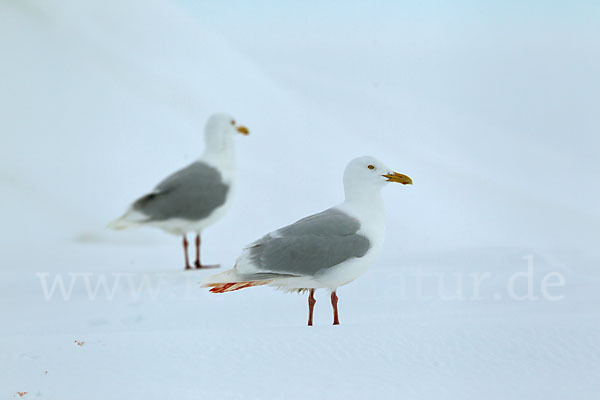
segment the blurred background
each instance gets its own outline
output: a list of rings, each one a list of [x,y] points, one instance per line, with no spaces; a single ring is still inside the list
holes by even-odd
[[[0,188],[3,199],[3,242],[12,250],[29,244],[24,238],[111,240],[103,229],[106,222],[121,214],[130,201],[153,187],[164,176],[198,157],[203,148],[202,129],[208,114],[226,110],[251,128],[251,137],[238,139],[239,188],[231,213],[206,235],[216,256],[232,261],[240,246],[265,232],[342,200],[341,176],[346,163],[357,155],[373,155],[415,180],[413,188],[390,187],[385,190],[389,219],[386,255],[393,261],[405,250],[451,247],[506,246],[558,248],[587,252],[596,244],[600,219],[598,180],[599,121],[598,110],[600,43],[598,2],[453,2],[439,1],[315,2],[205,2],[165,0],[115,2],[43,1],[22,0],[0,2],[1,89],[0,104]],[[220,245],[216,237],[229,237],[231,246]],[[137,232],[135,238],[154,234]]]

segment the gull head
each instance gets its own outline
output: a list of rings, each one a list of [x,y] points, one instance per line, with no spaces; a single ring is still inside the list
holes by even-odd
[[[413,183],[411,178],[407,176],[394,171],[378,159],[368,156],[354,158],[347,166],[344,173],[344,185],[347,197],[356,194],[380,189],[388,183],[395,182],[405,185]]]
[[[205,127],[205,140],[207,148],[216,151],[226,149],[233,141],[234,137],[240,134],[245,135],[249,134],[248,128],[242,125],[238,125],[237,121],[230,115],[225,113],[214,113],[207,121]]]

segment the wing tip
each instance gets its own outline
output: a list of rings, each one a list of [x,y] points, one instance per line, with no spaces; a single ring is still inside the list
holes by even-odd
[[[126,229],[131,225],[127,222],[121,217],[108,223],[106,226],[107,228],[115,230],[122,230]]]
[[[202,287],[211,287],[210,292],[213,293],[222,293],[234,291],[246,288],[255,286],[259,286],[268,284],[273,280],[261,280],[259,281],[250,281],[238,282],[216,283],[207,283],[202,285]]]

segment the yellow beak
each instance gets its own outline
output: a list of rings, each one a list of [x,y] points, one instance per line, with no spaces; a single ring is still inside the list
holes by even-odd
[[[381,175],[386,178],[387,178],[388,182],[395,182],[400,183],[404,185],[409,184],[413,185],[413,182],[411,178],[405,175],[395,172],[393,172],[389,174]]]
[[[243,126],[239,126],[236,128],[238,132],[244,135],[248,135],[249,133],[249,131],[247,127]]]

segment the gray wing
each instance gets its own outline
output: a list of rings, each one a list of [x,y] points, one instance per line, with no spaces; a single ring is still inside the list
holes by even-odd
[[[172,174],[157,185],[153,192],[136,200],[131,208],[148,216],[147,221],[159,221],[174,218],[180,218],[190,220],[199,220],[208,216],[217,208],[225,203],[229,187],[222,180],[220,172],[216,169],[202,162],[198,161]]]
[[[360,228],[360,221],[337,209],[329,209],[323,212],[302,219],[273,233],[267,235],[250,245],[250,259],[254,265],[263,271],[257,275],[271,274],[297,276],[314,276],[351,258],[358,258],[364,256],[370,247],[370,243],[367,237],[357,233]]]

